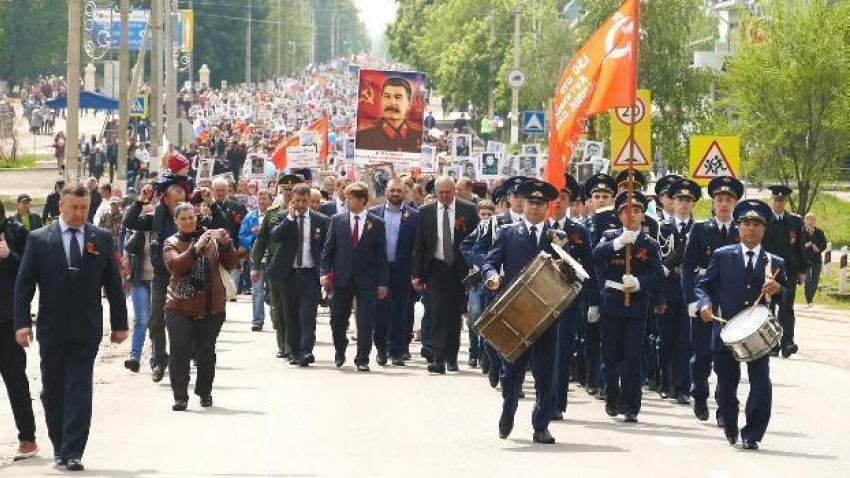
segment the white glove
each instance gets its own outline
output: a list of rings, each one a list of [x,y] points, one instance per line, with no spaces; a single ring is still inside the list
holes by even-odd
[[[698,315],[698,302],[693,302],[689,304],[688,305],[688,311],[689,317],[697,317]]]
[[[670,270],[665,266],[663,266],[664,273],[665,277],[669,277],[670,273]]]
[[[597,306],[591,306],[588,310],[588,323],[594,323],[598,322],[600,318],[599,307]]]
[[[638,280],[635,276],[631,275],[623,275],[623,285],[624,289],[632,292],[636,292],[640,290],[640,284]]]
[[[615,251],[619,251],[621,249],[627,244],[633,244],[638,236],[638,232],[625,230],[622,234],[613,240],[613,246]]]

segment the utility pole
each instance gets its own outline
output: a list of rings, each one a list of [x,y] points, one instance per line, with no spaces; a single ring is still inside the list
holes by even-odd
[[[77,168],[78,160],[80,80],[82,4],[80,0],[69,0],[69,23],[67,57],[67,111],[65,157],[65,175],[71,174],[70,180],[78,180]]]
[[[514,69],[520,69],[521,40],[521,20],[523,0],[517,0],[515,11],[514,53]],[[510,139],[511,143],[518,143],[519,139],[519,88],[512,88],[512,115]]]
[[[489,63],[489,67],[488,92],[488,118],[492,119],[494,116],[494,80],[495,66],[492,57]],[[490,16],[490,32],[491,40],[495,45],[496,37],[496,29],[495,18],[492,13]]]
[[[245,64],[245,83],[251,83],[251,41],[252,19],[252,6],[253,0],[248,0],[248,10],[246,34]]]
[[[129,100],[128,95],[129,85],[129,20],[130,4],[129,0],[121,0],[120,5],[120,9],[121,35],[119,49],[119,66],[118,70],[119,80],[119,110],[117,140],[117,174],[118,178],[125,178],[126,174],[127,164],[128,139],[127,130],[129,119]]]
[[[178,58],[180,46],[177,43],[177,23],[174,19],[174,13],[176,9],[177,0],[165,0],[165,14],[164,18],[165,46],[166,59],[165,63],[166,81],[166,126],[170,127],[177,122],[178,117],[177,104],[177,69],[176,65]],[[177,149],[182,145],[174,145]]]
[[[282,0],[277,0],[277,10],[278,10],[276,30],[276,76],[279,78],[283,77],[282,68],[282,58],[281,56],[282,52],[282,48],[281,41],[282,43],[281,31],[282,25],[281,25],[283,16],[282,9]]]
[[[151,162],[150,167],[151,171],[158,171],[160,166],[161,146],[163,114],[162,108],[163,92],[163,27],[162,22],[163,0],[151,0],[150,24],[152,40],[151,63],[151,77],[152,75],[150,100],[151,136],[150,140],[151,146]]]
[[[189,68],[188,66],[189,80],[191,85],[194,89],[194,49],[189,55]],[[188,0],[188,9],[194,12],[193,5],[193,0]],[[192,34],[194,37],[194,29],[195,25],[193,24],[192,29],[193,33]],[[193,21],[194,23],[194,15],[193,17]]]

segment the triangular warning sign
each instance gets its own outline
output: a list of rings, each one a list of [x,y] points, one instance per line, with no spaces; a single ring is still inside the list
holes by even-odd
[[[639,143],[635,142],[632,138],[628,138],[620,152],[614,159],[612,164],[612,168],[629,168],[629,158],[632,151],[630,145],[634,141],[634,157],[631,164],[635,167],[648,166],[649,164],[646,156],[640,147]]]
[[[132,111],[137,112],[144,112],[144,106],[141,99],[137,98],[134,102],[133,104]]]
[[[691,175],[693,179],[712,179],[716,177],[729,176],[736,176],[729,162],[717,141],[713,141],[705,154],[696,167]]]
[[[527,123],[526,124],[524,129],[528,131],[542,131],[544,128],[543,124],[542,124],[539,116],[535,114],[531,114]]]

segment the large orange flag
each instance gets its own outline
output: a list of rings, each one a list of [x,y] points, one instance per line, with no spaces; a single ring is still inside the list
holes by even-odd
[[[320,146],[319,147],[319,159],[321,163],[326,163],[329,151],[328,138],[328,122],[327,115],[310,124],[306,130],[317,132],[319,137]],[[281,143],[272,155],[271,160],[279,171],[287,168],[286,148],[300,146],[301,144],[301,132],[299,131],[288,138]]]
[[[554,114],[549,126],[554,130],[550,134],[550,153],[546,169],[546,180],[560,189],[566,180],[564,174],[582,130],[582,123],[589,117],[619,107],[630,107],[635,104],[639,38],[639,0],[626,0],[619,10],[594,32],[568,65],[562,76],[557,89],[553,106]]]

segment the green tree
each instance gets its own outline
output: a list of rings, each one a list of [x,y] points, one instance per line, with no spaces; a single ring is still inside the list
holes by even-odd
[[[0,77],[14,81],[25,77],[34,78],[40,75],[63,75],[66,67],[68,8],[66,0],[8,0],[0,3],[0,31],[4,32],[0,38]]]
[[[720,82],[726,105],[730,107],[743,134],[751,158],[757,165],[787,185],[796,184],[798,199],[794,205],[798,214],[810,211],[824,181],[832,178],[847,150],[846,145],[850,137],[850,1],[790,0],[786,2],[776,2],[768,8],[767,20],[761,22],[763,42],[744,41],[738,46],[736,54],[728,63],[727,73]]]

